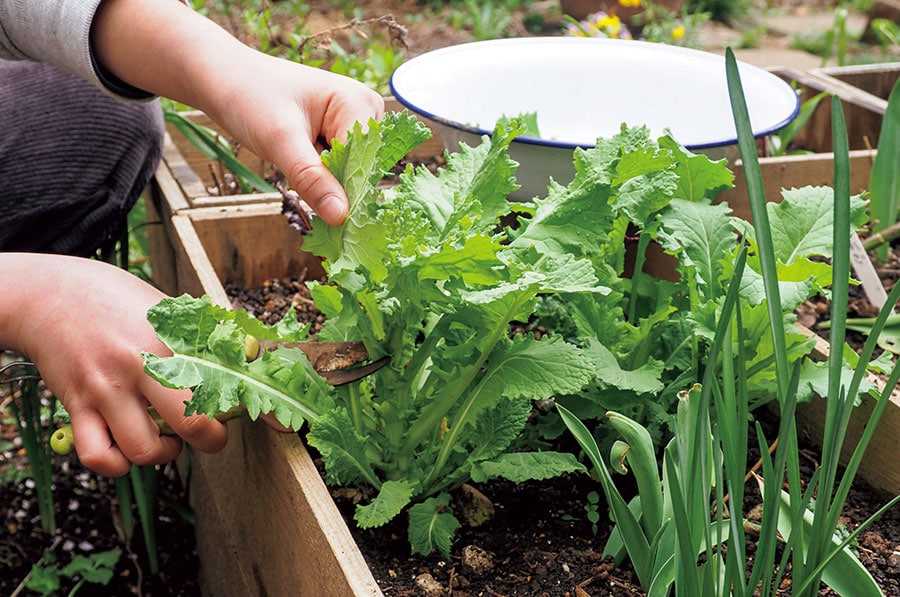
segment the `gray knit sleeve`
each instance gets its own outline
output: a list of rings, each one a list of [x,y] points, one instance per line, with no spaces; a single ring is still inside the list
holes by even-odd
[[[124,99],[148,99],[153,95],[123,83],[108,73],[103,73],[94,60],[91,52],[90,33],[93,17],[101,0],[0,0],[0,59],[29,60],[51,64],[92,82],[112,94]]]

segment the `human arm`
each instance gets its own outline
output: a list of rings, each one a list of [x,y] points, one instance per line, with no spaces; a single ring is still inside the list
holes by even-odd
[[[203,452],[216,452],[226,445],[226,426],[200,415],[184,417],[184,402],[190,398],[190,392],[164,388],[143,372],[141,353],[169,354],[146,319],[146,311],[165,295],[124,270],[99,261],[74,257],[21,253],[0,253],[0,279],[7,281],[0,296],[0,347],[22,353],[35,363],[49,389],[61,400],[71,418],[77,455],[85,466],[108,477],[126,475],[131,464],[158,464],[174,460],[182,446],[177,437],[161,436],[146,406],[152,404],[178,435]]]
[[[348,208],[345,192],[334,177],[321,162],[317,151],[334,138],[344,139],[354,122],[381,116],[384,103],[378,94],[352,79],[263,54],[244,45],[214,23],[173,0],[150,2],[143,0],[104,0],[100,5],[93,24],[93,46],[96,59],[102,67],[126,83],[201,109],[238,139],[250,150],[278,166],[294,189],[328,224],[340,224],[346,216]]]
[[[348,209],[345,191],[319,160],[318,152],[334,138],[342,139],[353,124],[382,116],[383,99],[366,86],[347,77],[270,56],[246,46],[210,20],[175,0],[30,0],[26,2],[0,2],[0,56],[46,62],[93,81],[106,80],[105,90],[120,97],[141,98],[155,93],[203,110],[245,147],[276,165],[286,176],[291,186],[328,224],[342,223]]]

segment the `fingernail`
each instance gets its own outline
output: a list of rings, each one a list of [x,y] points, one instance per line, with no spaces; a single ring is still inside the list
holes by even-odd
[[[325,221],[330,224],[335,225],[343,223],[346,216],[347,208],[345,202],[335,195],[326,195],[319,203],[317,209],[318,215]]]

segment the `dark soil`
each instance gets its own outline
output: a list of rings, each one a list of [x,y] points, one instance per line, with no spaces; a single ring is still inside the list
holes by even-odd
[[[362,531],[353,526],[351,509],[338,498],[352,532],[382,590],[388,596],[451,595],[463,597],[483,595],[525,596],[600,595],[644,595],[627,560],[619,568],[601,554],[610,529],[602,499],[600,507],[603,516],[595,536],[586,517],[585,505],[588,492],[599,491],[599,485],[585,475],[517,486],[505,483],[492,484],[483,488],[496,504],[496,517],[482,527],[460,529],[450,562],[438,557],[409,556],[403,520],[388,529]],[[895,508],[860,536],[856,554],[888,596],[900,594],[900,509]],[[889,498],[858,484],[849,498],[844,517],[846,528],[850,530],[879,508]],[[749,484],[746,512],[752,512],[759,500]],[[824,588],[820,595],[834,595]],[[423,589],[429,586],[435,587],[435,593]]]
[[[4,522],[0,534],[0,595],[37,595],[23,587],[34,564],[48,565],[53,557],[60,567],[66,566],[76,555],[86,556],[113,549],[123,550],[109,585],[87,584],[79,591],[82,595],[121,597],[128,595],[193,597],[200,594],[198,575],[199,563],[195,550],[194,526],[183,515],[187,498],[174,466],[159,467],[158,471],[159,489],[155,530],[158,544],[159,572],[152,574],[136,510],[134,514],[135,526],[130,542],[122,539],[121,506],[117,501],[114,480],[91,473],[73,456],[58,456],[54,462],[54,490],[58,531],[54,535],[42,531],[34,484],[31,480],[0,483],[0,500]],[[0,430],[0,440],[4,445],[0,458],[0,479],[10,479],[14,471],[27,469],[27,463],[14,426],[5,419]],[[52,595],[67,595],[76,582],[62,577],[60,589]],[[45,550],[53,554],[46,557]]]
[[[457,535],[451,561],[437,557],[410,556],[404,520],[400,517],[386,529],[362,530],[352,526],[353,507],[346,498],[337,500],[366,559],[383,592],[388,596],[453,595],[462,597],[481,595],[522,595],[545,596],[575,595],[579,587],[587,595],[643,595],[628,562],[618,568],[601,554],[611,528],[602,505],[596,536],[586,516],[587,493],[599,490],[599,485],[585,474],[541,482],[529,482],[518,485],[506,482],[492,483],[480,488],[495,505],[494,517],[482,526],[461,528]],[[455,495],[454,502],[461,499],[462,495]]]
[[[358,529],[352,519],[359,491],[336,488],[332,493],[378,584],[389,597],[429,595],[479,596],[644,595],[627,560],[619,568],[601,554],[611,529],[602,498],[600,504],[601,519],[595,530],[587,518],[587,496],[591,491],[601,492],[599,484],[586,475],[574,475],[542,482],[529,482],[518,485],[501,481],[473,488],[476,495],[484,496],[494,505],[494,517],[478,527],[465,526],[458,531],[451,560],[410,554],[406,534],[406,521],[400,516],[388,526],[376,529]],[[859,537],[857,555],[888,596],[900,595],[900,508],[893,508]],[[261,289],[227,288],[235,305],[242,305],[270,324],[277,322],[292,305],[308,305],[308,291],[304,285],[291,278],[269,281]],[[858,480],[851,492],[841,521],[850,532],[891,498]],[[754,480],[747,483],[744,515],[750,517],[760,501]],[[756,412],[768,437],[776,436],[775,418],[766,408]],[[805,480],[809,478],[817,461],[817,451],[805,448],[802,467]],[[467,503],[468,487],[454,495],[454,503]],[[752,450],[748,456],[748,469],[758,461],[758,453]],[[623,477],[616,480],[627,493],[629,480]],[[748,535],[748,550],[753,550],[755,537]],[[574,444],[556,448],[576,451]],[[824,588],[821,596],[834,594]],[[752,437],[749,446],[757,443]]]

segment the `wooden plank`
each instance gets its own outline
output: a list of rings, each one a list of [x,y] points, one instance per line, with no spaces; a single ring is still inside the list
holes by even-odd
[[[893,388],[890,397],[890,403],[886,408],[879,422],[877,430],[868,446],[857,474],[874,488],[893,495],[900,494],[900,467],[896,458],[900,452],[900,388]],[[815,398],[811,402],[798,404],[796,413],[798,432],[815,446],[821,447],[824,434],[827,403],[823,398]],[[855,408],[850,420],[841,455],[842,465],[847,463],[864,430],[875,403],[872,398],[866,398],[861,405]],[[804,333],[817,337],[813,357],[825,361],[830,351],[829,343],[809,330],[798,325]],[[870,381],[883,388],[884,381],[870,375]]]
[[[177,276],[174,245],[169,235],[167,224],[170,215],[163,215],[161,205],[166,201],[154,178],[148,186],[145,194],[146,228],[149,246],[149,255],[152,271],[152,282],[163,292],[170,295],[177,291]],[[164,164],[159,164],[158,170],[166,168]]]
[[[202,581],[205,595],[290,595],[380,596],[380,591],[316,467],[296,434],[277,432],[263,422],[236,421],[229,424],[229,442],[223,451],[215,455],[195,454],[191,479],[192,506],[197,515],[198,554],[202,565]],[[251,288],[266,279],[301,272],[305,267],[316,276],[321,272],[318,260],[300,250],[301,235],[287,225],[278,205],[260,204],[235,207],[201,208],[184,211],[170,218],[169,229],[175,245],[179,290],[193,295],[208,294],[216,304],[231,306],[222,282],[231,278]]]
[[[219,196],[211,196],[207,195],[197,196],[191,202],[192,206],[196,208],[210,207],[231,206],[237,207],[248,204],[261,202],[276,203],[280,204],[282,201],[282,195],[278,192],[273,193],[259,193]]]
[[[303,236],[298,231],[290,227],[281,212],[281,204],[260,203],[240,206],[194,209],[190,211],[191,222],[196,232],[201,252],[206,255],[220,285],[229,282],[249,288],[258,286],[268,279],[301,274],[306,271],[310,277],[317,278],[323,273],[319,259],[301,250]]]
[[[891,91],[900,76],[900,62],[828,67],[817,68],[810,71],[813,75],[839,80],[884,100],[888,99]]]
[[[782,189],[798,188],[809,185],[814,186],[833,186],[834,176],[834,157],[832,153],[821,153],[758,158],[767,201],[780,201]],[[736,216],[751,221],[742,161],[738,160],[731,168],[735,175],[734,187],[719,194],[715,201],[727,201]],[[858,193],[868,189],[871,169],[876,154],[875,150],[855,150],[850,152],[851,192]]]
[[[231,307],[230,301],[206,252],[190,217],[186,215],[176,215],[170,219],[170,234],[176,245],[176,264],[178,288],[177,293],[186,293],[194,296],[209,295],[213,303],[227,308]]]
[[[202,161],[208,161],[179,131],[170,125],[165,136],[163,151],[163,163],[169,170],[174,182],[180,187],[180,191],[186,198],[207,195],[206,184],[198,175],[195,169],[200,167]],[[191,156],[197,163],[190,163],[184,158],[186,154]]]
[[[198,554],[202,564],[202,583],[205,595],[325,595],[338,597],[380,596],[380,591],[310,457],[296,434],[278,432],[261,422],[237,421],[229,425],[229,441],[224,451],[214,455],[196,454],[191,490],[192,506],[197,513]]]
[[[168,217],[190,207],[190,203],[182,185],[173,171],[172,166],[179,167],[177,159],[181,154],[174,152],[170,137],[166,135],[164,143],[164,150],[163,159],[155,171],[152,183],[158,194],[160,200],[156,203],[159,213],[164,217]]]
[[[854,233],[851,238],[850,249],[850,261],[855,278],[859,281],[864,294],[874,308],[881,310],[888,298],[888,294],[876,269],[858,234]]]
[[[840,80],[825,76],[788,68],[771,69],[774,74],[796,85],[802,102],[821,92],[827,92],[840,98],[845,118],[850,150],[877,148],[881,124],[886,108],[886,101]],[[821,101],[809,121],[801,130],[795,138],[794,145],[819,153],[832,152],[831,101]]]

